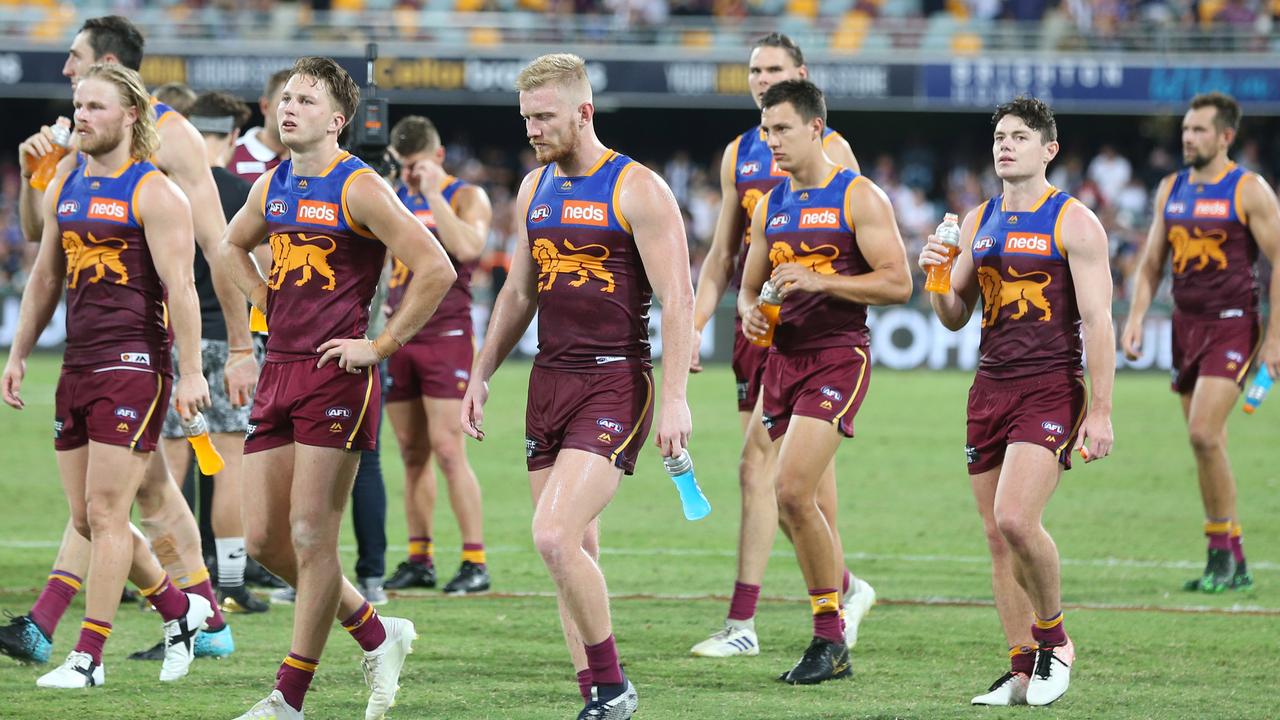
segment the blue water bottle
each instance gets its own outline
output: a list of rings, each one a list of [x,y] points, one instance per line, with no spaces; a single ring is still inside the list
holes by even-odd
[[[1245,403],[1242,409],[1247,414],[1253,414],[1262,402],[1273,385],[1274,379],[1270,374],[1266,365],[1261,365],[1246,393]]]
[[[663,458],[665,468],[678,489],[683,508],[683,513],[687,520],[698,520],[708,515],[711,510],[710,504],[702,492],[695,479],[692,460],[687,450],[682,450],[678,456]]]

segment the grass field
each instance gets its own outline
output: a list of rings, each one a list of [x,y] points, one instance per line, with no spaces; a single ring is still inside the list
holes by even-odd
[[[809,622],[803,584],[786,541],[776,543],[757,623],[763,650],[758,658],[719,661],[690,658],[688,647],[721,624],[734,577],[737,522],[736,460],[739,434],[728,368],[712,368],[690,384],[698,478],[715,509],[705,521],[687,523],[652,446],[602,519],[602,545],[620,651],[642,699],[638,718],[986,718],[1020,713],[1081,718],[1275,718],[1280,712],[1270,699],[1280,667],[1276,630],[1280,627],[1280,398],[1251,418],[1235,412],[1229,428],[1248,553],[1258,588],[1249,594],[1187,595],[1177,588],[1203,564],[1202,520],[1193,466],[1177,404],[1162,375],[1122,375],[1116,389],[1116,451],[1110,459],[1068,472],[1046,516],[1063,558],[1064,599],[1079,658],[1070,693],[1049,710],[970,708],[967,701],[1004,671],[1004,645],[990,600],[987,554],[963,467],[963,416],[967,374],[876,371],[858,422],[858,439],[842,444],[838,461],[842,531],[850,565],[876,587],[882,601],[863,626],[851,681],[799,689],[772,681],[808,644]],[[463,600],[424,593],[396,595],[383,613],[413,618],[421,636],[404,676],[395,718],[573,718],[581,706],[556,620],[552,587],[532,546],[522,435],[526,366],[513,365],[498,372],[486,418],[488,440],[470,452],[485,493],[486,538],[496,594]],[[157,665],[126,662],[123,656],[160,638],[157,616],[129,607],[121,610],[105,656],[107,686],[85,693],[36,692],[33,680],[46,670],[0,659],[0,718],[232,718],[266,694],[288,645],[291,609],[232,619],[239,650],[226,661],[198,661],[187,679],[170,687],[156,682]],[[0,607],[25,613],[45,579],[66,515],[50,440],[57,358],[40,356],[30,362],[23,414],[0,407]],[[305,710],[313,718],[362,718],[365,695],[356,646],[336,627]],[[403,558],[402,474],[389,430],[384,433],[389,509],[390,568]],[[436,544],[439,564],[447,573],[455,564],[458,541],[442,485]],[[78,598],[56,633],[54,655],[59,661],[74,643],[82,608]],[[343,563],[354,562],[349,533]]]

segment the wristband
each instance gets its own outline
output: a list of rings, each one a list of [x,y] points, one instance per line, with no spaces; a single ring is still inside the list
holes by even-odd
[[[375,340],[371,340],[371,345],[375,353],[380,360],[384,360],[396,351],[403,347],[402,343],[389,333],[384,333]]]

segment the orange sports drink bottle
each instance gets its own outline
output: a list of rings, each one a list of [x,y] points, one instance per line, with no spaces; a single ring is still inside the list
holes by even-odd
[[[45,190],[54,177],[58,162],[70,152],[71,125],[68,119],[60,117],[51,128],[53,136],[53,150],[35,159],[35,167],[29,181],[32,188],[41,191]]]
[[[943,263],[929,266],[924,287],[926,291],[937,293],[947,293],[950,289],[951,270],[955,259],[959,253],[960,231],[957,214],[951,213],[946,213],[943,221],[935,231],[934,236],[937,241],[947,247],[947,258]]]
[[[207,421],[202,413],[197,412],[191,419],[183,422],[182,427],[183,431],[194,451],[200,471],[207,476],[213,476],[222,470],[225,465],[223,458],[211,442]]]
[[[766,281],[761,288],[758,307],[768,322],[768,330],[758,338],[750,340],[752,344],[763,347],[771,347],[774,333],[779,322],[782,298],[771,281]]]

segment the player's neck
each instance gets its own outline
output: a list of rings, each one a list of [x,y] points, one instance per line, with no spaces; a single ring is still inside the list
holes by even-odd
[[[335,160],[343,151],[335,142],[321,142],[314,147],[292,151],[291,155],[292,171],[294,175],[309,177],[320,176],[333,164]]]
[[[791,186],[793,190],[811,189],[825,185],[837,166],[823,153],[814,162],[806,163],[801,167],[796,168],[791,172],[792,181]]]
[[[130,162],[131,158],[130,151],[130,144],[127,137],[115,147],[109,151],[95,155],[88,155],[86,170],[86,176],[107,176],[114,175]]]
[[[1193,183],[1208,183],[1214,181],[1225,172],[1231,163],[1229,156],[1225,153],[1221,153],[1201,168],[1190,167],[1189,178]]]
[[[1003,210],[1011,212],[1026,212],[1031,210],[1044,196],[1051,186],[1043,173],[1038,175],[1015,180],[1005,180],[1003,184]]]
[[[576,150],[570,156],[556,162],[558,173],[563,176],[570,177],[577,177],[585,175],[599,162],[601,158],[608,150],[592,132],[588,136],[584,137]]]

